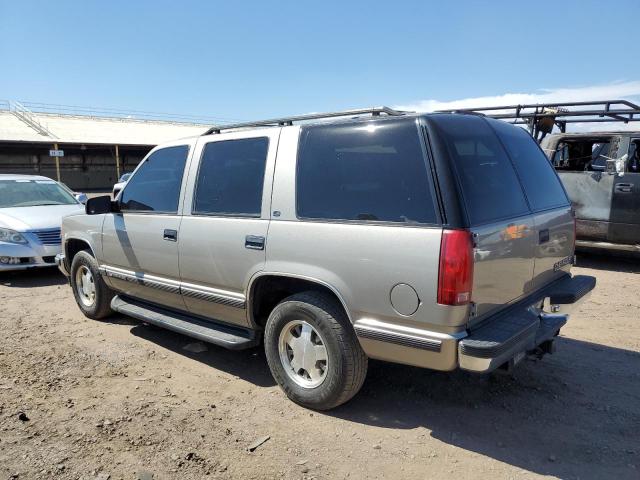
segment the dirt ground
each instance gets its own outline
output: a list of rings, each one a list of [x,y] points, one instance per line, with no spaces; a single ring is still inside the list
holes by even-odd
[[[563,329],[556,354],[522,364],[513,377],[487,378],[461,373],[441,373],[372,361],[363,390],[348,404],[327,413],[310,412],[288,401],[271,378],[261,348],[235,353],[209,345],[206,352],[194,353],[183,348],[194,340],[119,316],[102,323],[88,320],[80,314],[64,278],[55,270],[0,275],[0,478],[118,479],[275,478],[487,478],[640,479],[640,261],[581,255],[575,272],[597,275],[597,290]],[[271,438],[251,453],[246,448],[265,435]]]

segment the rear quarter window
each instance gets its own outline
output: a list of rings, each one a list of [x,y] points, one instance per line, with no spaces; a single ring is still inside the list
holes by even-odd
[[[303,128],[300,138],[298,157],[296,190],[297,214],[299,218],[312,219],[430,224],[437,223],[430,179],[418,129],[414,120],[388,121],[309,126]]]
[[[497,120],[489,120],[506,149],[515,167],[532,210],[537,211],[568,205],[569,201],[558,177],[551,163],[538,146],[530,134],[522,129]]]
[[[527,214],[529,210],[523,191],[513,165],[493,130],[483,118],[469,115],[443,115],[435,118],[434,128],[446,145],[460,183],[463,197],[470,223],[476,225]]]

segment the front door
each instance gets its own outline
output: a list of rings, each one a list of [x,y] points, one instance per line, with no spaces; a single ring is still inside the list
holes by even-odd
[[[103,253],[104,263],[100,266],[112,287],[125,295],[171,308],[185,309],[179,286],[180,276],[178,258],[178,245],[180,241],[180,196],[189,149],[189,145],[180,144],[156,150],[141,162],[119,197],[120,213],[107,215],[103,227]]]
[[[245,290],[252,276],[263,268],[266,259],[267,235],[269,225],[272,178],[280,129],[271,128],[261,132],[220,134],[200,138],[196,148],[189,174],[195,178],[185,196],[184,214],[180,228],[181,240],[178,245],[183,297],[189,311],[194,314],[234,324],[248,325]]]
[[[640,244],[640,138],[631,138],[629,145],[627,161],[624,176],[614,176],[613,198],[612,202],[610,236],[609,241],[616,243],[631,244]]]
[[[614,177],[606,172],[607,159],[616,154],[618,143],[618,137],[577,138],[567,137],[560,140],[552,160],[576,212],[578,239],[597,241],[606,241],[609,235],[610,218]]]

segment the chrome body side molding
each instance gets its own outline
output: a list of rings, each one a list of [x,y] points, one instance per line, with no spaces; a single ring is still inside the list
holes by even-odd
[[[187,296],[240,309],[246,309],[246,297],[241,294],[198,285],[191,284],[152,275],[145,274],[107,265],[100,265],[100,272],[104,275],[126,281],[139,284],[154,289]]]

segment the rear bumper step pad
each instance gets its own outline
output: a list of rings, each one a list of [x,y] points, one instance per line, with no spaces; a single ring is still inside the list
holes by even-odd
[[[116,296],[111,300],[111,308],[115,311],[132,317],[147,323],[171,330],[200,340],[234,350],[246,349],[257,345],[259,341],[258,335],[253,331],[241,328],[205,320],[185,314],[164,309],[160,307],[133,300],[126,297]]]
[[[595,278],[588,276],[572,276],[567,275],[536,294],[536,296],[503,311],[488,319],[458,343],[459,365],[461,369],[477,372],[487,373],[514,359],[520,360],[526,353],[534,350],[541,344],[553,339],[567,322],[568,315],[543,313],[530,308],[530,306],[548,297],[551,304],[571,304],[580,300],[595,287]]]
[[[591,276],[582,275],[578,275],[573,277],[566,277],[553,284],[550,288],[549,296],[551,304],[572,304],[578,301],[595,287],[596,283],[596,278]]]

